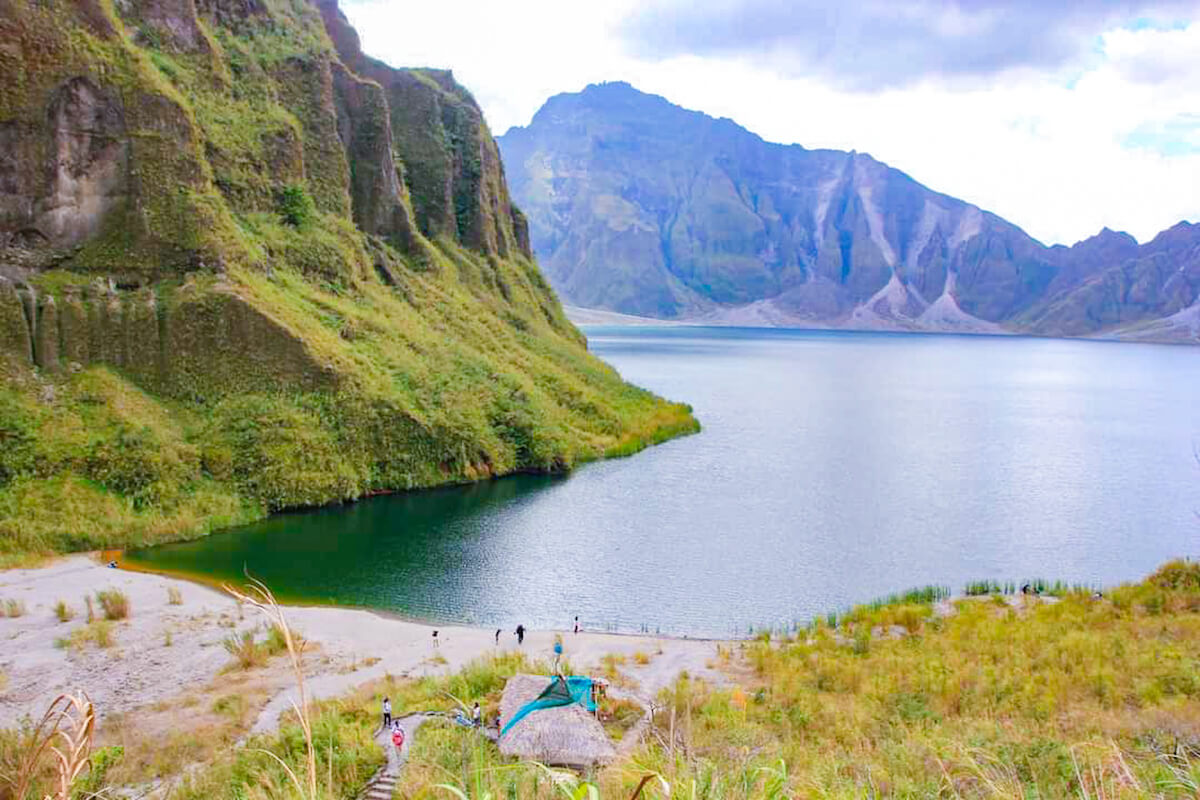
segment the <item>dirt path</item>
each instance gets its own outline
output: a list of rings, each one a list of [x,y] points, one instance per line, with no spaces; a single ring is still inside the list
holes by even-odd
[[[374,739],[383,750],[387,760],[368,781],[358,796],[363,800],[392,800],[396,783],[405,764],[407,763],[411,744],[418,730],[428,717],[423,712],[399,718],[399,722],[404,734],[404,744],[399,750],[392,744],[390,731],[381,726]]]

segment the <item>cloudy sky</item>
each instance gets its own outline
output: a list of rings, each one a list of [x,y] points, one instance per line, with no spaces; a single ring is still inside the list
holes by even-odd
[[[1007,0],[863,0],[851,6],[844,0],[510,0],[440,0],[432,4],[394,0],[342,0],[343,9],[361,34],[365,51],[397,66],[449,67],[478,99],[495,133],[526,123],[549,96],[606,80],[623,80],[689,108],[732,119],[770,141],[867,152],[929,186],[998,213],[1046,243],[1074,243],[1106,226],[1131,233],[1143,242],[1181,219],[1200,222],[1200,0]]]

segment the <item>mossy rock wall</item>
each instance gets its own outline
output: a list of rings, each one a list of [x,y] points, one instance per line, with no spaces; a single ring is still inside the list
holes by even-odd
[[[0,279],[0,349],[24,363],[33,363],[33,353],[31,331],[23,304],[14,287],[10,282]]]
[[[499,152],[473,97],[445,70],[397,69],[363,54],[359,38],[333,0],[317,0],[325,28],[342,62],[352,71],[379,84],[387,94],[392,135],[418,227],[429,238],[447,237],[473,250],[503,257],[513,253],[532,259],[525,219],[511,202]]]
[[[366,233],[384,238],[404,252],[412,252],[415,246],[415,229],[406,189],[400,179],[392,148],[391,124],[387,97],[377,83],[360,79],[339,62],[332,65],[339,134],[348,152],[351,171],[350,190],[355,224]]]
[[[186,285],[175,293],[164,320],[165,336],[166,391],[177,395],[199,397],[285,388],[296,391],[330,390],[337,386],[338,376],[332,367],[320,363],[307,348],[303,338],[239,295],[235,287],[220,284],[208,289]]]
[[[21,362],[51,371],[108,364],[139,384],[173,397],[204,400],[239,392],[281,390],[310,391],[336,388],[337,380],[332,368],[321,364],[306,348],[302,338],[241,297],[230,283],[218,282],[204,286],[190,281],[181,286],[171,284],[119,292],[102,283],[65,290],[61,313],[53,295],[26,292],[35,302],[21,302],[11,287],[0,288],[0,322],[5,333],[6,350]],[[29,345],[30,332],[35,330],[32,349]],[[28,309],[37,308],[32,319]]]
[[[198,131],[186,102],[126,35],[108,3],[10,0],[0,12],[0,114],[0,225],[0,261],[18,259],[38,267],[46,262],[109,273],[154,275],[200,268],[239,254],[234,224],[212,187]]]

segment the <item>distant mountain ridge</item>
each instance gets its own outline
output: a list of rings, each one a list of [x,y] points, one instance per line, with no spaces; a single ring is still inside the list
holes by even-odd
[[[1069,335],[1103,335],[1193,342],[1200,331],[1200,226],[1182,222],[1142,246],[1129,235],[1106,230],[1071,247],[1042,245],[1016,226],[969,203],[936,192],[866,154],[771,144],[733,122],[686,110],[624,83],[606,83],[550,98],[526,128],[514,128],[498,139],[514,199],[528,217],[532,246],[552,285],[573,305],[660,318],[731,324]]]

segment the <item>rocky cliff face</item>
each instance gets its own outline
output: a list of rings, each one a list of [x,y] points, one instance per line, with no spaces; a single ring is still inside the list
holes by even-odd
[[[404,179],[422,233],[427,237],[449,236],[475,250],[503,257],[511,252],[531,257],[524,218],[510,201],[498,147],[488,131],[481,112],[471,95],[455,82],[450,71],[423,69],[397,70],[362,53],[358,36],[333,0],[320,0],[319,6],[327,30],[343,63],[357,74],[377,83],[385,93],[396,154],[405,165]]]
[[[1194,279],[1166,275],[1193,262],[1200,235],[1196,226],[1182,226],[1170,255],[1154,243],[1142,248],[1128,235],[1106,232],[1073,248],[1045,247],[1011,224],[960,200],[937,193],[867,155],[770,144],[733,123],[686,110],[616,82],[549,99],[528,128],[515,128],[499,140],[512,174],[513,192],[529,214],[533,245],[553,285],[576,305],[658,317],[765,324],[978,331],[1014,330],[1066,336],[1105,332],[1171,314],[1195,302],[1200,286]]]
[[[0,276],[0,554],[198,534],[214,524],[279,507],[327,502],[374,491],[467,480],[519,470],[551,470],[695,428],[688,411],[626,384],[591,356],[532,260],[524,218],[511,203],[497,147],[473,99],[447,72],[394,69],[365,55],[335,3],[282,0],[0,0]],[[79,509],[114,525],[80,541]],[[68,491],[79,503],[58,502]]]

